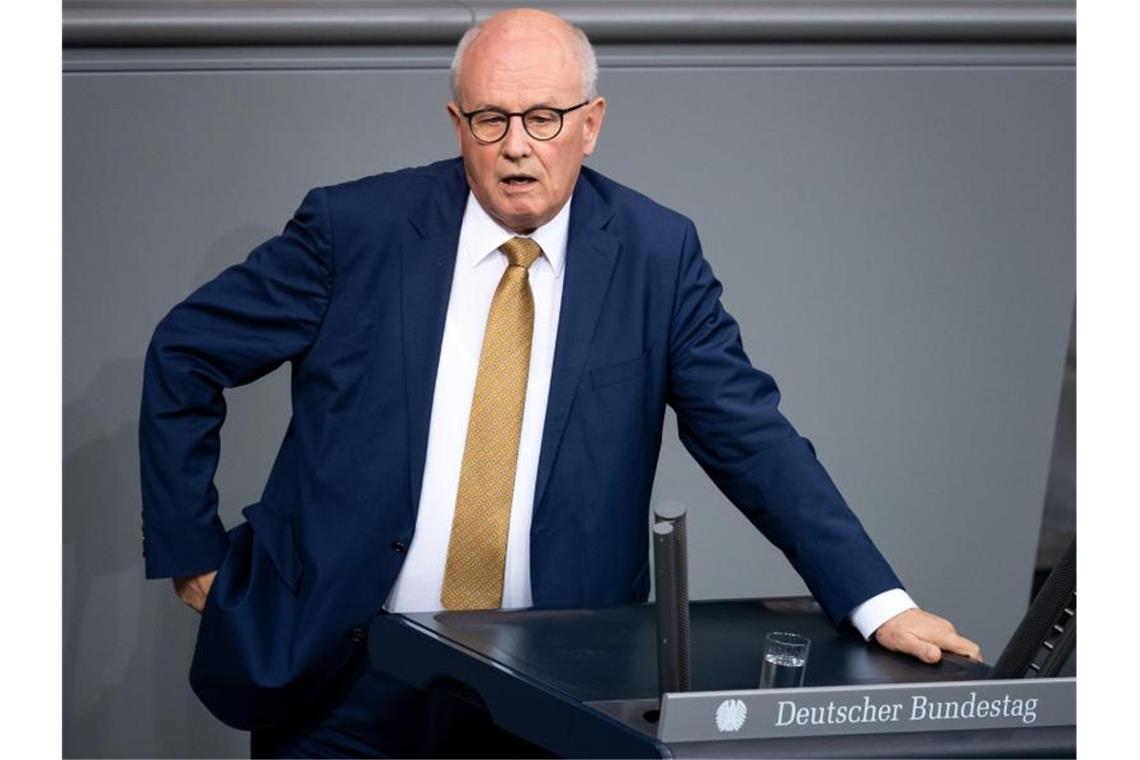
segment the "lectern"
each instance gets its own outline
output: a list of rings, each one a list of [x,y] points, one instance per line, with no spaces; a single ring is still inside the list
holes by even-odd
[[[1075,726],[1030,724],[963,730],[911,730],[904,733],[869,733],[865,725],[858,731],[786,737],[747,738],[740,732],[711,736],[709,726],[695,726],[691,733],[678,721],[665,733],[659,711],[655,609],[650,604],[598,609],[383,614],[374,619],[368,638],[372,668],[421,688],[451,688],[478,704],[498,727],[558,757],[1075,757]],[[731,692],[758,688],[765,633],[778,630],[799,632],[813,640],[804,687],[980,681],[989,675],[990,667],[948,654],[936,667],[868,644],[852,629],[835,629],[810,597],[757,600],[696,601],[691,604],[691,692]]]

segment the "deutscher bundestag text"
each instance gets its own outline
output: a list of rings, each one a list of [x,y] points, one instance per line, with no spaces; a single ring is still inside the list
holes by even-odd
[[[826,706],[808,706],[798,707],[795,701],[779,700],[776,727],[788,726],[892,723],[912,721],[980,719],[1019,717],[1024,724],[1031,724],[1036,720],[1037,698],[1012,698],[1008,693],[1002,698],[977,700],[976,692],[971,691],[967,699],[938,701],[917,694],[910,698],[909,706],[903,702],[874,702],[867,694],[858,702],[837,704],[830,700]]]

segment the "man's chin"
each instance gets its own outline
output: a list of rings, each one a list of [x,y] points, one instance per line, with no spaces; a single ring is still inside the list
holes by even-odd
[[[519,234],[529,234],[544,222],[537,213],[529,209],[521,210],[517,209],[505,209],[498,213],[491,214],[500,225]]]

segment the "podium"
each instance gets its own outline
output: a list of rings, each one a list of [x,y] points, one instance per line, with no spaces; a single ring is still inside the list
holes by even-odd
[[[655,610],[651,604],[596,609],[447,612],[378,615],[369,631],[369,655],[373,669],[420,688],[446,688],[479,707],[498,728],[558,757],[1074,757],[1076,751],[1075,726],[1050,726],[755,739],[687,740],[685,736],[659,740]],[[764,636],[771,631],[793,631],[812,640],[804,687],[982,680],[991,668],[950,654],[934,667],[867,643],[852,628],[835,629],[810,597],[776,599],[696,601],[691,604],[692,692],[715,692],[756,689],[760,678]]]

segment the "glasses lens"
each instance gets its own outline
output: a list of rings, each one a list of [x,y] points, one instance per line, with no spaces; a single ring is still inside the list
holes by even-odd
[[[525,113],[525,123],[526,131],[533,137],[540,140],[552,139],[560,131],[562,124],[562,116],[556,111],[545,109],[535,109]]]
[[[492,142],[501,138],[507,130],[508,117],[504,114],[493,111],[481,111],[472,116],[470,122],[473,134],[480,140]]]

